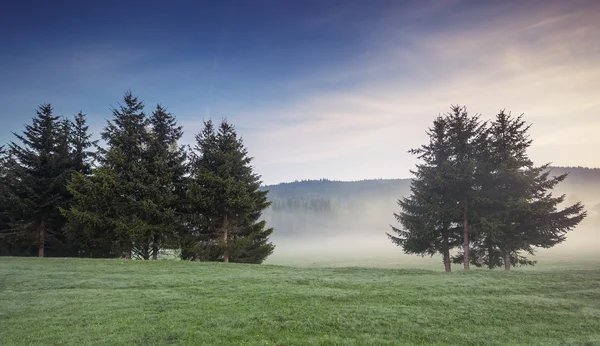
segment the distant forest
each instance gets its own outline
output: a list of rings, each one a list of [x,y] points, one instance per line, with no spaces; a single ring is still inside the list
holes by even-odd
[[[394,223],[393,212],[399,199],[410,194],[411,179],[383,179],[352,181],[321,180],[305,180],[262,186],[260,189],[269,191],[267,196],[272,205],[262,213],[267,223],[276,230],[273,237],[299,237],[316,235],[349,233],[368,234],[385,237],[388,225]],[[581,200],[586,204],[589,215],[586,224],[591,224],[596,220],[600,221],[600,168],[572,167],[550,167],[551,175],[569,174],[566,180],[555,189],[558,194],[566,193],[568,202]]]
[[[275,213],[284,211],[297,212],[303,211],[317,213],[332,213],[336,211],[349,210],[356,211],[373,202],[380,202],[387,203],[409,194],[411,179],[405,178],[403,179],[377,179],[354,181],[340,181],[324,179],[316,180],[305,180],[261,186],[261,190],[269,190],[268,198],[272,203],[271,212]],[[554,166],[549,169],[552,175],[561,175],[569,172],[567,179],[558,187],[557,191],[574,188],[596,194],[600,200],[600,168]],[[600,204],[591,206],[590,210],[596,209],[600,212]]]

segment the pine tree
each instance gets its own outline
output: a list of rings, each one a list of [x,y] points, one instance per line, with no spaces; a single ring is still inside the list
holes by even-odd
[[[469,255],[471,230],[469,220],[477,217],[475,210],[480,188],[477,179],[477,170],[486,141],[485,123],[481,121],[479,115],[470,116],[465,107],[453,106],[452,111],[445,116],[448,128],[447,133],[447,139],[450,153],[449,158],[449,169],[451,178],[446,186],[446,192],[455,198],[454,222],[462,224],[463,228],[463,246],[462,253],[454,258],[454,262],[463,263],[465,271],[469,269],[470,260]]]
[[[182,127],[177,125],[176,118],[160,105],[157,105],[149,120],[151,130],[146,160],[151,178],[150,184],[151,198],[156,206],[156,210],[151,221],[153,227],[150,235],[149,242],[144,244],[150,251],[153,259],[157,259],[159,249],[161,246],[178,244],[178,234],[182,226],[183,200],[186,186],[185,181],[185,176],[187,172],[186,161],[186,153],[184,147],[179,147],[178,142],[183,134]]]
[[[86,115],[81,111],[75,115],[72,127],[71,141],[72,147],[72,169],[76,172],[89,176],[92,172],[92,168],[95,152],[90,149],[97,147],[97,140],[95,141],[91,140],[92,134],[88,132],[89,128],[87,124]]]
[[[96,246],[95,239],[112,239],[116,241],[111,248],[124,249],[126,259],[131,259],[134,244],[146,240],[152,228],[150,219],[155,212],[156,206],[150,198],[150,185],[151,177],[148,171],[147,158],[149,135],[147,128],[148,121],[144,112],[144,104],[128,90],[123,99],[124,103],[113,109],[113,119],[109,120],[101,135],[107,147],[99,149],[98,161],[100,165],[91,178],[79,173],[75,173],[69,184],[69,190],[74,196],[71,208],[63,211],[68,218],[70,223],[68,229],[71,237],[81,243],[87,243]],[[80,233],[80,229],[87,230],[87,233]],[[102,246],[106,252],[106,242]]]
[[[10,217],[9,207],[10,203],[8,197],[9,192],[8,187],[8,176],[9,172],[8,161],[8,153],[3,144],[0,148],[0,254],[3,254],[2,248],[8,248],[5,243],[5,238],[10,228],[10,222],[9,215]]]
[[[20,238],[27,242],[34,242],[38,245],[38,257],[44,257],[47,247],[56,248],[61,246],[61,230],[63,219],[59,211],[59,207],[64,201],[64,186],[68,171],[68,160],[64,153],[68,145],[68,140],[64,136],[69,127],[66,121],[59,121],[59,117],[53,115],[53,110],[50,104],[42,104],[38,109],[31,125],[26,125],[22,135],[13,133],[22,144],[11,142],[9,146],[11,161],[6,188],[11,207],[11,228],[19,233]]]
[[[485,265],[492,268],[504,265],[507,271],[513,264],[532,265],[536,263],[519,254],[523,251],[534,255],[534,247],[550,247],[564,240],[564,234],[574,228],[585,216],[582,205],[578,203],[567,207],[561,211],[556,208],[564,201],[564,196],[553,197],[551,191],[557,184],[565,179],[567,175],[549,178],[548,165],[536,167],[526,154],[532,143],[527,133],[530,127],[523,121],[521,116],[515,118],[501,110],[488,130],[488,138],[485,153],[479,166],[487,168],[480,177],[482,184],[480,204],[483,208],[479,211],[481,235],[479,244],[475,244],[476,254],[470,262],[478,266]]]
[[[124,202],[119,190],[122,186],[116,171],[107,167],[101,167],[92,170],[92,175],[87,176],[79,172],[74,172],[68,184],[68,190],[72,196],[70,207],[60,210],[67,219],[65,230],[69,240],[78,246],[79,251],[78,255],[82,257],[99,257],[103,258],[118,257],[122,255],[124,246],[123,234],[127,232],[127,226],[119,217],[123,212]]]
[[[409,150],[425,163],[417,165],[417,171],[410,171],[416,176],[411,183],[411,195],[398,201],[402,212],[393,214],[404,229],[400,229],[392,226],[392,230],[399,236],[388,235],[394,244],[402,246],[405,253],[424,255],[442,254],[446,272],[451,272],[450,249],[460,245],[461,235],[454,223],[452,205],[454,197],[448,192],[448,183],[451,183],[449,160],[451,154],[447,136],[448,126],[446,119],[438,117],[428,132],[430,143],[417,149]]]
[[[247,150],[232,125],[225,121],[221,123],[219,128],[216,132],[211,120],[204,123],[203,131],[197,135],[189,194],[191,205],[195,207],[192,212],[195,228],[190,230],[195,237],[192,247],[185,248],[183,252],[184,258],[216,260],[253,263],[260,263],[273,252],[274,247],[268,240],[269,235],[273,232],[273,228],[266,228],[266,223],[259,220],[264,210],[271,205],[267,200],[267,191],[259,189],[261,184],[260,177],[254,173],[250,165],[252,158],[248,156]]]

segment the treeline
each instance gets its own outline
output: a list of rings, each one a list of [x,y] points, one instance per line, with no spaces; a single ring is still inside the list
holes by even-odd
[[[233,262],[261,263],[272,253],[274,246],[268,241],[272,231],[261,218],[261,213],[271,205],[267,198],[268,190],[261,189],[260,177],[253,170],[247,150],[231,124],[224,120],[218,125],[208,120],[195,138],[195,145],[191,148],[179,144],[183,131],[172,114],[159,104],[147,115],[143,103],[127,91],[122,103],[112,109],[112,116],[100,134],[104,144],[100,147],[89,132],[85,114],[81,112],[71,120],[54,115],[50,104],[41,105],[32,121],[21,134],[14,133],[16,140],[0,147],[0,255],[90,257],[156,259],[161,249],[177,249],[182,259]]]
[[[529,127],[521,116],[516,117],[501,111],[492,122],[482,122],[479,115],[469,115],[465,107],[454,106],[452,111],[435,119],[428,131],[429,143],[409,151],[421,160],[414,171],[410,196],[398,200],[400,211],[394,214],[401,227],[392,227],[395,235],[388,234],[392,242],[402,247],[405,252],[420,255],[442,254],[446,271],[450,271],[451,263],[462,263],[467,270],[472,265],[492,268],[503,266],[508,270],[515,265],[532,265],[536,263],[522,254],[533,254],[536,248],[549,248],[564,241],[567,233],[585,218],[584,206],[579,202],[565,206],[565,195],[553,196],[552,190],[567,177],[568,173],[552,176],[548,165],[535,166],[526,153],[532,142],[527,134]]]

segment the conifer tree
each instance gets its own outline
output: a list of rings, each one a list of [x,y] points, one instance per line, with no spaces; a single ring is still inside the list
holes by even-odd
[[[64,201],[64,187],[68,166],[68,162],[65,151],[68,146],[68,141],[65,137],[68,124],[52,114],[53,110],[51,104],[42,104],[38,109],[31,125],[26,125],[22,135],[13,133],[22,144],[11,142],[9,146],[11,161],[10,168],[9,181],[5,187],[11,206],[11,228],[19,233],[20,238],[27,242],[33,242],[38,246],[38,257],[44,257],[48,246],[56,248],[60,245],[61,231],[63,220],[58,208]]]
[[[428,132],[430,143],[409,151],[425,162],[417,165],[417,171],[410,171],[416,176],[411,183],[411,195],[398,201],[402,212],[393,214],[403,228],[401,229],[392,226],[392,230],[399,236],[388,235],[394,244],[401,246],[405,253],[424,255],[442,254],[446,272],[451,272],[450,249],[459,245],[462,238],[454,222],[452,204],[454,198],[448,191],[448,183],[451,183],[449,160],[451,154],[447,136],[448,126],[446,118],[438,117]]]
[[[183,200],[186,186],[185,177],[187,171],[186,162],[186,153],[184,147],[177,145],[183,134],[182,127],[178,125],[175,117],[159,104],[149,118],[150,128],[150,134],[146,161],[149,173],[152,178],[149,184],[152,199],[156,207],[156,213],[151,217],[152,228],[148,243],[144,243],[144,248],[148,248],[153,259],[157,259],[159,248],[166,245],[173,246],[178,243],[178,234],[181,229],[182,224]]]
[[[8,175],[9,171],[8,166],[8,154],[6,150],[4,144],[0,148],[0,254],[4,252],[3,249],[9,248],[7,247],[5,239],[9,230],[10,225],[9,220],[9,205],[10,205],[8,197],[9,192],[8,187]]]
[[[481,211],[480,225],[482,234],[481,243],[477,245],[477,255],[472,258],[472,263],[479,266],[485,265],[491,268],[498,267],[504,264],[506,270],[510,270],[511,264],[532,265],[536,263],[519,254],[521,250],[533,255],[535,247],[550,247],[564,240],[564,234],[574,228],[586,215],[580,202],[560,210],[556,209],[564,200],[564,196],[553,197],[551,191],[555,186],[566,178],[566,174],[556,177],[549,177],[548,166],[535,167],[526,152],[532,143],[527,133],[531,126],[525,124],[521,116],[515,118],[501,110],[488,130],[489,134],[485,153],[482,157],[481,167],[490,167],[482,177],[481,201],[485,209]]]
[[[447,133],[447,138],[449,149],[449,174],[451,178],[447,183],[445,192],[453,196],[455,202],[451,204],[455,206],[454,215],[454,222],[462,224],[463,230],[463,249],[459,257],[463,262],[465,271],[469,269],[470,259],[469,261],[470,237],[471,233],[470,220],[476,217],[475,209],[477,205],[478,192],[480,188],[476,179],[478,167],[486,140],[485,124],[480,119],[479,115],[469,115],[465,107],[453,106],[452,111],[445,116],[448,128]]]
[[[151,230],[150,219],[156,208],[149,196],[149,183],[151,179],[146,162],[149,137],[147,129],[148,121],[144,112],[144,104],[128,90],[118,108],[113,108],[113,119],[108,121],[100,137],[106,142],[106,148],[100,148],[98,159],[100,166],[91,178],[76,172],[69,184],[69,190],[74,197],[72,207],[63,211],[70,221],[68,229],[71,237],[81,244],[87,244],[94,248],[100,246],[104,252],[109,251],[106,247],[110,245],[110,252],[124,250],[126,259],[131,259],[133,248],[136,241],[144,241]],[[97,242],[98,239],[112,239],[113,243]]]
[[[407,253],[428,254],[442,253],[447,264],[447,249],[458,245],[458,239],[463,241],[462,251],[452,258],[455,263],[463,263],[467,270],[470,264],[492,268],[504,265],[507,270],[514,264],[536,264],[520,253],[534,254],[536,247],[551,247],[565,240],[566,234],[586,217],[583,205],[579,202],[563,207],[565,196],[553,196],[552,189],[566,178],[567,174],[550,177],[547,164],[536,168],[525,152],[532,143],[527,134],[529,128],[520,117],[514,118],[502,111],[490,126],[480,122],[478,116],[470,117],[464,108],[453,107],[453,112],[437,119],[429,133],[430,144],[412,151],[426,162],[418,166],[411,187],[411,196],[400,201],[401,213],[395,214],[403,229],[392,228],[399,236],[390,236],[393,242],[402,246]],[[462,229],[461,235],[457,232],[459,225]]]
[[[253,172],[253,168],[250,164],[252,160],[233,126],[226,121],[221,123],[219,128],[216,132],[211,120],[205,122],[204,130],[196,136],[196,144],[192,167],[192,174],[188,198],[193,208],[192,214],[196,227],[190,231],[195,237],[192,247],[185,248],[182,254],[184,258],[195,259],[221,260],[225,262],[237,262],[260,263],[273,252],[274,247],[267,239],[274,229],[266,227],[266,223],[259,220],[263,211],[271,205],[267,200],[268,191],[260,190],[260,177]]]
[[[90,127],[87,124],[86,115],[81,111],[75,115],[72,125],[72,133],[71,137],[72,149],[72,169],[75,171],[89,176],[92,171],[92,167],[95,155],[95,151],[90,149],[97,147],[97,141],[92,140],[92,134],[88,132]]]

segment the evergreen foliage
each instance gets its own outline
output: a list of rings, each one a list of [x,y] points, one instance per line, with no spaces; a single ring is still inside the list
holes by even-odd
[[[408,181],[374,180],[353,184],[326,180],[297,182],[265,187],[251,165],[252,159],[233,125],[224,120],[216,127],[210,119],[196,136],[195,146],[190,151],[179,144],[184,131],[172,114],[159,103],[149,116],[144,111],[145,105],[129,91],[125,93],[122,104],[112,110],[112,116],[101,133],[102,146],[92,139],[84,112],[80,112],[71,120],[54,115],[51,104],[40,105],[32,122],[21,134],[13,133],[18,141],[0,147],[0,255],[114,257],[157,259],[160,249],[180,249],[182,259],[231,262],[261,263],[275,250],[269,239],[274,230],[265,223],[264,214],[294,215],[294,222],[317,229],[333,217],[352,218],[373,197],[396,200],[401,210],[393,215],[400,224],[387,237],[407,253],[422,255],[442,254],[445,270],[450,271],[450,262],[493,268],[536,264],[526,255],[534,255],[537,248],[548,248],[560,243],[588,215],[577,198],[555,193],[557,186],[566,181],[569,169],[535,165],[526,154],[532,143],[528,135],[529,126],[522,119],[501,111],[492,122],[482,122],[479,115],[469,115],[465,107],[453,106],[451,112],[436,118],[428,131],[429,143],[408,152],[420,158],[409,188]],[[410,188],[410,196],[397,200],[398,194],[403,195]],[[598,171],[587,170],[585,174],[592,176]]]
[[[188,198],[192,207],[193,223],[201,227],[192,228],[182,256],[188,259],[215,260],[252,263],[261,263],[275,248],[267,239],[273,230],[263,221],[259,221],[262,211],[271,206],[267,199],[267,191],[260,189],[261,184],[260,177],[254,173],[250,164],[252,160],[233,126],[226,121],[222,122],[217,131],[211,120],[204,122],[204,128],[196,137],[196,143],[193,154],[191,183]]]
[[[89,134],[89,127],[87,124],[86,115],[80,111],[75,117],[72,126],[71,143],[72,141],[72,169],[76,172],[78,172],[87,176],[91,175],[95,154],[95,152],[90,149],[97,147],[97,140],[93,141],[91,132]]]
[[[39,257],[44,257],[47,253],[58,255],[67,248],[62,231],[64,220],[58,209],[65,201],[65,186],[69,173],[69,157],[68,153],[70,124],[67,120],[61,121],[59,117],[54,115],[51,104],[44,104],[39,106],[31,125],[26,125],[22,134],[13,133],[20,143],[14,142],[9,143],[9,157],[4,159],[5,172],[3,186],[6,204],[4,214],[10,225],[10,232],[5,232],[1,241],[10,243],[17,254],[29,255],[31,246],[37,247]]]
[[[451,161],[452,149],[449,145],[448,137],[449,125],[448,118],[438,117],[429,131],[430,143],[419,148],[408,151],[416,155],[425,163],[417,165],[417,170],[412,172],[416,177],[411,184],[411,195],[397,201],[402,212],[393,214],[404,228],[400,229],[392,226],[393,231],[399,236],[388,235],[394,244],[404,247],[406,253],[425,255],[433,255],[440,252],[443,256],[446,271],[450,272],[450,249],[459,245],[462,237],[456,226],[455,213],[456,197],[452,192],[453,177],[451,173]]]
[[[402,211],[394,215],[404,228],[391,228],[398,236],[390,236],[392,242],[402,247],[406,253],[427,254],[443,253],[446,271],[450,270],[448,259],[448,247],[458,248],[458,239],[462,238],[462,247],[452,259],[453,263],[463,263],[466,270],[470,264],[492,268],[504,265],[507,270],[513,265],[532,265],[536,263],[522,255],[522,251],[533,255],[536,247],[549,248],[565,240],[565,235],[586,217],[583,205],[578,202],[560,209],[566,196],[554,197],[551,191],[567,177],[567,173],[550,177],[549,164],[536,168],[527,155],[527,150],[532,143],[527,134],[529,128],[520,117],[514,118],[502,110],[491,124],[481,123],[478,116],[470,117],[462,107],[452,107],[453,111],[442,118],[437,118],[429,132],[430,144],[413,151],[424,163],[417,166],[411,188],[411,196],[398,201]],[[460,224],[464,230],[461,237],[456,231]]]
[[[179,242],[179,234],[182,230],[184,209],[183,200],[186,190],[186,181],[185,177],[187,170],[185,148],[177,145],[183,134],[182,127],[177,125],[175,117],[159,104],[149,118],[150,132],[146,161],[148,172],[151,178],[148,184],[151,199],[155,207],[155,211],[151,217],[152,226],[148,239],[137,246],[139,255],[147,260],[150,255],[156,260],[161,247],[176,247]]]
[[[91,250],[100,246],[107,253],[124,252],[125,258],[131,259],[134,245],[148,239],[152,229],[150,219],[156,212],[156,206],[149,197],[151,193],[150,176],[147,165],[149,134],[147,127],[149,122],[144,112],[144,104],[127,91],[120,106],[112,109],[113,117],[108,122],[100,136],[106,143],[106,148],[100,148],[98,158],[100,166],[92,177],[87,177],[81,173],[75,173],[74,178],[69,183],[69,190],[74,196],[73,203],[69,209],[64,211],[70,222],[68,229],[71,237],[80,244],[87,243]],[[113,239],[111,246],[100,240]],[[91,194],[98,192],[98,196]]]

